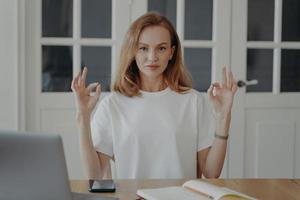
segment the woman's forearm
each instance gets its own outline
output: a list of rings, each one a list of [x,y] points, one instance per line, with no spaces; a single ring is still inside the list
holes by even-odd
[[[226,154],[227,144],[227,140],[216,137],[214,140],[212,145],[208,153],[205,165],[205,167],[203,175],[208,178],[216,178],[220,176],[223,166]],[[229,132],[231,117],[231,113],[230,113],[216,119],[216,133],[217,135],[227,137]]]
[[[79,137],[80,149],[81,157],[84,167],[84,168],[89,179],[101,179],[103,176],[101,172],[102,172],[99,160],[97,153],[94,148],[92,142],[91,136],[90,117],[81,114],[77,114],[77,123],[79,131]]]

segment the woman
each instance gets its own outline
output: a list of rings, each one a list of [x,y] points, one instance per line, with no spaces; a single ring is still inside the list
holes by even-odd
[[[111,178],[110,160],[114,160],[115,168],[115,177],[120,179],[131,178],[193,178],[200,177],[215,178],[220,176],[225,156],[231,117],[231,111],[234,95],[237,89],[236,83],[231,72],[223,67],[222,83],[215,83],[211,85],[207,92],[208,99],[203,95],[191,88],[191,79],[183,63],[180,41],[174,28],[166,18],[155,13],[147,13],[139,18],[132,24],[127,33],[122,47],[119,66],[112,92],[99,103],[93,116],[91,114],[100,96],[101,90],[99,82],[85,87],[85,83],[87,72],[87,67],[73,79],[72,90],[76,94],[77,110],[77,122],[79,130],[81,152],[88,178],[93,179]],[[96,92],[94,96],[89,95],[95,88]]]

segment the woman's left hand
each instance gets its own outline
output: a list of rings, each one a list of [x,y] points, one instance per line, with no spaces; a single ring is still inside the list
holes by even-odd
[[[231,71],[227,67],[223,67],[222,70],[222,84],[218,82],[213,83],[210,87],[207,92],[209,99],[213,105],[214,109],[214,110],[218,116],[226,116],[231,113],[231,110],[233,102],[234,96],[237,90],[237,84],[235,80]]]

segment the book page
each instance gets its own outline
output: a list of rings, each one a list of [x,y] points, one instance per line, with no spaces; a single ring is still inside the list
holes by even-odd
[[[242,193],[235,191],[225,187],[223,187],[223,190],[225,190],[227,194],[223,195],[226,197],[241,197],[246,200],[257,200],[257,199]]]
[[[211,196],[212,199],[221,199],[221,198],[226,196],[239,197],[245,199],[251,200],[255,200],[255,198],[253,198],[244,194],[234,191],[224,187],[215,186],[215,185],[198,180],[190,180],[192,181],[188,181],[183,184],[183,187],[193,191],[203,193],[209,196]]]
[[[211,196],[214,199],[218,199],[224,195],[225,194],[223,190],[219,187],[212,184],[207,183],[203,181],[195,180],[191,180],[186,182],[183,184],[183,187],[191,190],[195,192],[199,191],[198,192],[206,194],[207,196]]]
[[[144,199],[151,200],[197,200],[211,200],[211,199],[205,196],[200,195],[197,193],[192,192],[182,187],[164,187],[166,188],[146,189],[141,189],[137,191],[137,195],[144,198]]]

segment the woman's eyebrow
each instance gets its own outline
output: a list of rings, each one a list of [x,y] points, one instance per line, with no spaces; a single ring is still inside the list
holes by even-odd
[[[158,44],[155,46],[165,45],[169,44],[167,42],[163,42]],[[143,45],[148,46],[150,45],[142,42],[137,43],[140,45]]]

